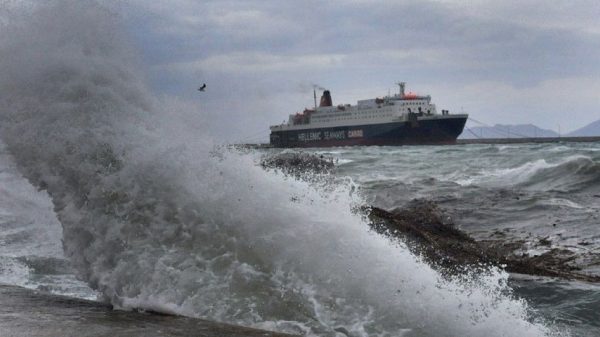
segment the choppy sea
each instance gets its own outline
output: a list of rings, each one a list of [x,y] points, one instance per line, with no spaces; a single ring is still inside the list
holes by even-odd
[[[359,186],[367,203],[392,210],[406,205],[413,199],[431,200],[445,209],[459,227],[477,239],[486,240],[500,232],[505,241],[525,241],[528,248],[521,253],[531,256],[539,255],[553,249],[567,250],[573,253],[575,265],[591,275],[599,275],[600,268],[600,143],[558,143],[554,144],[472,145],[428,147],[372,147],[333,149],[319,149],[317,153],[332,156],[337,163],[338,175],[350,176]],[[517,296],[526,299],[530,306],[558,326],[568,326],[575,336],[600,335],[600,286],[592,284],[518,275],[513,275],[509,281]],[[549,240],[549,245],[538,245],[540,239]]]
[[[599,144],[487,145],[428,147],[364,147],[311,150],[334,158],[337,166],[333,179],[298,179],[257,165],[261,157],[270,153],[227,150],[204,136],[207,119],[179,100],[157,97],[149,86],[119,17],[95,1],[55,0],[1,12],[0,57],[0,252],[0,282],[109,303],[117,309],[149,310],[311,336],[597,336],[600,332],[600,298],[598,285],[535,277],[511,276],[500,268],[452,279],[442,276],[403,245],[370,231],[359,208],[367,203],[392,210],[416,198],[433,201],[448,212],[458,226],[476,238],[485,238],[497,231],[533,242],[542,238],[553,247],[575,251],[588,273],[598,273],[598,204],[600,192],[600,148]],[[525,254],[540,254],[539,247],[533,245]]]
[[[600,257],[598,220],[600,191],[600,144],[567,143],[560,144],[484,145],[384,147],[356,147],[302,150],[332,158],[336,165],[334,175],[338,184],[352,187],[345,192],[357,195],[350,200],[389,209],[403,207],[414,199],[432,200],[450,214],[458,226],[476,238],[484,239],[501,230],[507,239],[529,240],[534,248],[525,254],[543,254],[536,242],[543,237],[552,242],[543,249],[569,249],[580,257],[582,268],[592,274],[597,274]],[[148,293],[143,300],[136,299],[129,305],[231,322],[289,332],[337,336],[342,327],[352,335],[390,335],[424,336],[440,334],[437,320],[418,323],[418,316],[394,328],[377,322],[376,304],[365,311],[361,300],[338,297],[328,303],[328,297],[335,289],[317,289],[313,278],[330,277],[328,273],[341,273],[337,267],[325,268],[304,280],[281,267],[267,270],[276,261],[262,261],[258,257],[232,256],[240,253],[239,248],[224,248],[216,258],[224,265],[208,263],[201,250],[186,250],[189,240],[183,232],[171,240],[171,247],[154,256],[153,263],[165,263],[176,274],[160,280],[169,284]],[[3,146],[0,157],[0,282],[69,296],[106,301],[100,289],[91,287],[79,275],[62,251],[63,230],[47,192],[37,190],[22,176],[7,149]],[[458,306],[454,308],[441,302],[439,315],[459,316],[465,326],[464,333],[483,319],[477,313],[493,316],[488,311],[499,310],[496,296],[507,296],[506,301],[524,310],[519,319],[543,326],[542,335],[554,333],[577,336],[596,336],[599,332],[600,286],[582,282],[530,276],[498,274],[478,285],[481,295],[491,298],[473,300],[463,293],[468,289],[454,290],[444,296],[457,296]],[[378,273],[371,273],[369,266],[351,263],[368,248],[362,240],[352,242],[355,246],[338,250],[347,234],[343,223],[333,230],[316,212],[331,212],[326,208],[314,207],[316,201],[330,206],[328,186],[312,186],[327,192],[312,191],[300,183],[301,190],[284,200],[274,200],[262,194],[253,196],[268,204],[262,211],[295,205],[307,193],[314,193],[302,211],[314,214],[309,224],[288,219],[278,220],[309,228],[304,240],[321,240],[321,229],[331,242],[321,243],[319,252],[304,252],[303,249],[315,249],[314,243],[281,248],[295,261],[316,253],[321,263],[343,263],[348,270],[341,271],[357,296],[365,296],[360,283],[381,277],[399,281],[389,296],[400,297],[397,306],[404,306],[402,298],[404,278],[402,267],[385,276],[387,262],[394,269],[397,263],[381,256],[372,257],[381,265],[373,267]],[[222,291],[222,285],[206,282],[204,273],[216,273],[210,268],[218,268],[227,286],[242,288],[219,296],[243,296],[204,304],[201,294]],[[268,254],[271,237],[284,235],[275,231],[261,231],[260,238],[252,238],[245,254],[255,254],[251,245],[262,244],[257,250]],[[429,305],[437,305],[425,285],[410,295],[410,303],[418,306],[421,301],[433,301]],[[269,151],[227,155],[248,159],[247,163],[255,163]],[[465,304],[481,306],[462,318],[455,311]],[[280,240],[295,240],[297,236],[293,227]],[[406,258],[416,259],[400,247],[390,247]],[[281,301],[264,298],[262,292],[283,296]],[[321,315],[331,318],[338,314],[355,320],[343,322],[340,317],[325,321]],[[273,312],[264,313],[265,308],[252,312],[261,305],[278,307]],[[285,177],[279,184],[298,184],[293,178]],[[206,240],[200,244],[224,245],[224,242]],[[209,310],[220,305],[219,314],[212,317]],[[147,285],[134,279],[132,286],[142,287]],[[147,253],[142,249],[136,253],[140,259]],[[495,288],[503,283],[505,288],[498,294]],[[321,298],[313,296],[324,290],[327,295]],[[145,272],[154,272],[156,266],[151,264]],[[274,222],[265,226],[289,226]],[[258,171],[266,176],[278,173]],[[354,273],[362,274],[355,280],[351,279]],[[364,227],[365,238],[372,236]],[[224,158],[212,156],[217,163]],[[212,230],[219,231],[213,223]]]

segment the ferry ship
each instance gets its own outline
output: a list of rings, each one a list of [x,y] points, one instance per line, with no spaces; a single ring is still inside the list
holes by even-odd
[[[332,105],[332,98],[329,90],[324,90],[318,107],[316,103],[316,92],[314,92],[315,104],[314,109],[305,109],[302,113],[290,114],[288,122],[270,127],[270,144],[274,147],[321,147],[367,145],[388,145],[455,144],[457,138],[462,132],[468,117],[468,114],[450,114],[448,110],[442,110],[439,114],[429,95],[421,96],[411,93],[405,93],[405,82],[399,82],[399,93],[388,97],[359,100],[356,105],[342,104],[336,106]]]

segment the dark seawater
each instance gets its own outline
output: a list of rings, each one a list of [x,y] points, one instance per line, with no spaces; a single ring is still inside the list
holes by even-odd
[[[369,202],[382,207],[391,208],[399,206],[414,198],[428,198],[451,209],[464,228],[477,227],[477,231],[486,225],[495,228],[521,230],[537,229],[537,234],[553,235],[558,240],[567,244],[566,230],[582,239],[594,240],[600,234],[593,229],[598,222],[600,207],[600,145],[591,143],[572,143],[568,144],[475,145],[429,147],[403,147],[348,148],[317,151],[321,153],[334,156],[338,163],[338,174],[350,176],[359,183]],[[503,216],[495,216],[493,221],[480,221],[496,214]],[[588,248],[593,249],[597,247],[593,244]]]
[[[169,98],[157,98],[148,85],[119,16],[95,1],[55,0],[28,6],[15,3],[0,12],[0,71],[0,182],[0,282],[54,293],[94,299],[121,309],[143,309],[309,336],[539,336],[598,335],[595,286],[546,280],[513,279],[499,268],[457,279],[445,278],[402,245],[370,231],[359,207],[368,203],[387,208],[400,207],[415,197],[432,200],[448,210],[463,229],[481,239],[500,229],[509,238],[547,237],[553,245],[578,251],[589,272],[596,272],[598,169],[597,146],[569,144],[508,146],[366,147],[314,150],[335,157],[339,168],[333,179],[297,179],[257,165],[264,152],[227,151],[202,135],[206,117],[195,113],[194,108]],[[544,247],[532,246],[523,253],[534,254]]]
[[[586,272],[597,276],[600,271],[600,143],[559,143],[555,144],[472,145],[429,147],[378,147],[319,149],[316,153],[333,157],[338,164],[338,175],[351,177],[360,187],[366,201],[370,204],[389,209],[403,206],[416,197],[431,200],[443,207],[459,227],[478,239],[496,238],[499,231],[505,241],[525,240],[527,249],[521,252],[532,256],[541,254],[552,249],[565,249],[574,253],[573,265],[580,267]],[[577,335],[593,336],[600,334],[600,285],[532,277],[518,276],[509,281],[516,295],[525,299],[538,311],[555,324],[567,326]],[[551,245],[539,245],[541,238],[550,239]]]
[[[553,243],[546,250],[558,247],[576,251],[582,256],[589,258],[587,265],[590,272],[598,272],[600,240],[600,144],[591,143],[562,143],[558,144],[478,145],[427,147],[338,149],[333,151],[322,150],[318,153],[334,156],[338,162],[338,174],[352,177],[361,187],[367,202],[388,209],[401,206],[416,198],[425,198],[443,206],[462,228],[478,238],[485,238],[499,229],[509,237],[522,239],[547,238]]]

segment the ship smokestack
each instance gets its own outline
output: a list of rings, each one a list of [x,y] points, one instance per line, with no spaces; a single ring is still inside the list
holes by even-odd
[[[323,94],[320,101],[320,107],[325,107],[332,106],[332,99],[329,90],[325,90],[323,93]]]
[[[401,98],[403,98],[405,95],[405,84],[407,83],[403,82],[399,82],[396,84],[398,84],[400,89],[399,96]]]

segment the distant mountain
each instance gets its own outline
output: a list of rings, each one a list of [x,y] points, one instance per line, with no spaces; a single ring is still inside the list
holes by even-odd
[[[462,139],[487,138],[517,138],[540,137],[558,137],[559,134],[551,130],[540,128],[532,124],[509,125],[497,124],[491,127],[475,127],[465,128],[459,138]]]
[[[571,136],[575,137],[580,136],[600,136],[600,120],[591,123],[581,128],[567,134],[569,135],[566,136]]]

